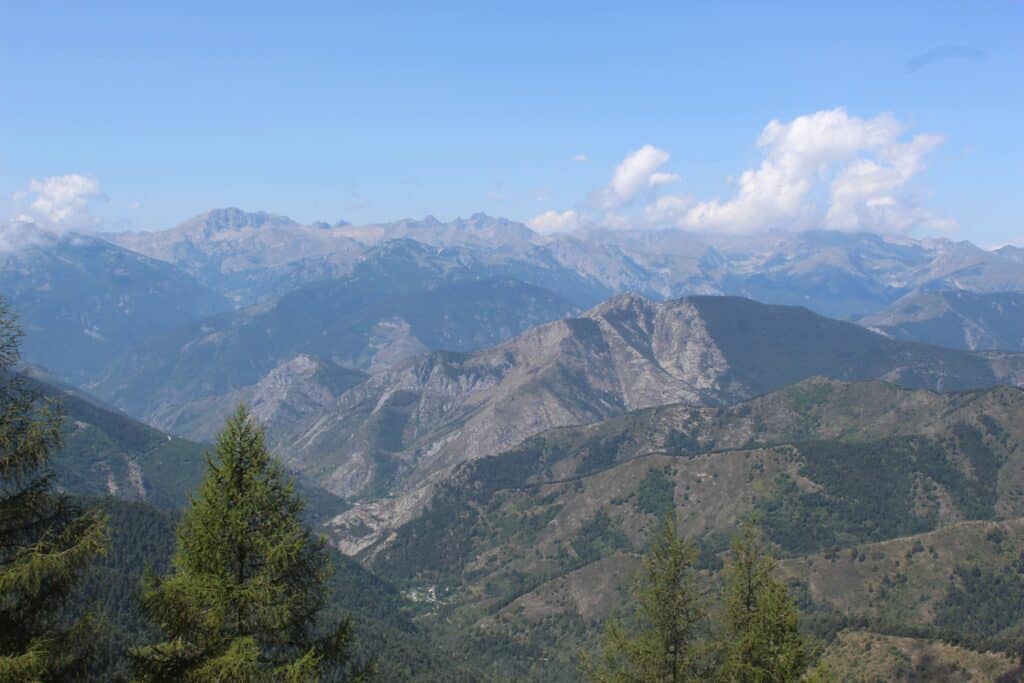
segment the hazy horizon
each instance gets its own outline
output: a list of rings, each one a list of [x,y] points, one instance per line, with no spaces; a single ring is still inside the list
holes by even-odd
[[[1015,183],[1024,142],[1013,132],[1024,113],[1017,76],[1024,59],[1019,33],[1024,7],[1005,3],[964,11],[951,4],[847,9],[743,6],[605,8],[520,6],[515,13],[451,4],[433,10],[340,8],[272,16],[236,8],[48,8],[45,4],[11,7],[3,31],[4,140],[0,144],[0,217],[29,216],[56,229],[151,230],[166,228],[212,207],[233,206],[291,216],[302,224],[321,220],[371,224],[430,214],[446,219],[482,212],[523,222],[542,232],[560,232],[588,223],[613,227],[681,227],[698,232],[748,234],[768,229],[829,228],[964,239],[987,246],[1023,241]],[[45,42],[22,29],[42,23],[49,29]]]

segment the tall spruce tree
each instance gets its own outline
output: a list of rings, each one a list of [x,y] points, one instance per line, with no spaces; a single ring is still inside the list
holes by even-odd
[[[292,485],[265,447],[263,431],[244,407],[240,407],[217,438],[215,454],[209,458],[207,475],[180,524],[171,573],[165,578],[150,577],[144,587],[142,603],[145,613],[166,636],[166,641],[134,650],[133,657],[138,674],[146,681],[275,681],[356,680],[363,676],[350,665],[351,624],[346,620],[326,630],[319,626],[317,616],[326,601],[325,583],[332,567],[322,539],[314,537],[299,517],[303,506]]]
[[[707,617],[695,575],[696,548],[677,533],[675,515],[671,510],[659,525],[632,590],[636,611],[624,621],[614,618],[608,621],[601,655],[593,665],[584,664],[589,678],[600,683],[676,683],[707,680],[709,647],[706,641]]]
[[[61,610],[85,569],[106,549],[106,520],[101,514],[80,512],[66,497],[54,491],[50,459],[61,443],[61,419],[59,407],[42,399],[15,371],[19,356],[21,330],[4,300],[0,297],[0,681],[40,681],[75,678],[75,667],[83,664],[86,625],[82,622],[72,623]]]
[[[767,551],[760,533],[752,524],[744,524],[733,542],[725,569],[724,650],[720,679],[740,683],[781,683],[800,680],[808,665],[808,656],[803,639],[798,629],[798,612],[785,587],[775,576],[777,565],[774,559]]]

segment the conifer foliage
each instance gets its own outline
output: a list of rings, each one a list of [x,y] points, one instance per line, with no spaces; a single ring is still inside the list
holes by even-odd
[[[704,607],[703,593],[710,587],[701,588],[694,568],[698,551],[676,532],[676,518],[670,509],[655,533],[651,549],[645,558],[633,592],[632,618],[625,621],[615,618],[608,621],[602,652],[595,665],[584,665],[588,679],[600,683],[677,683],[685,681],[720,681],[724,683],[787,683],[803,680],[810,661],[798,626],[798,613],[785,585],[775,578],[777,564],[766,549],[759,531],[748,523],[742,525],[732,544],[724,574],[723,607],[710,618]]]
[[[263,431],[244,407],[239,407],[220,434],[205,479],[180,524],[171,573],[164,578],[149,578],[143,592],[143,609],[167,639],[134,651],[135,666],[143,681],[282,681],[355,680],[362,677],[350,663],[351,625],[347,620],[325,629],[317,617],[326,600],[325,582],[332,568],[322,539],[314,537],[300,518],[302,503],[290,482],[265,448]]]
[[[602,655],[590,672],[593,680],[603,683],[676,683],[705,680],[708,672],[707,617],[697,583],[694,566],[697,556],[697,549],[677,534],[675,514],[668,514],[659,526],[633,589],[635,604],[633,631],[620,621],[613,618],[607,625]]]
[[[799,680],[807,667],[807,654],[798,626],[798,614],[785,586],[775,577],[777,563],[766,551],[759,531],[751,524],[744,524],[735,538],[726,566],[725,625],[723,679],[740,683],[785,682]]]
[[[106,519],[98,513],[83,513],[53,489],[50,459],[61,443],[61,416],[57,406],[46,403],[15,371],[19,356],[20,327],[4,301],[0,298],[0,681],[41,681],[73,678],[76,668],[84,664],[86,624],[82,621],[70,624],[61,610],[84,572],[106,548]]]

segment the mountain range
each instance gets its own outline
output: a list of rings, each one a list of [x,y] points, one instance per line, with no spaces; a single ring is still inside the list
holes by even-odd
[[[912,294],[900,299],[884,311],[859,319],[859,323],[892,338],[925,342],[953,348],[1024,350],[1024,293],[1014,291],[991,293],[982,293],[960,290],[941,290]]]
[[[473,642],[475,667],[528,680],[575,680],[577,650],[595,646],[602,621],[616,611],[660,513],[674,505],[684,534],[699,546],[702,578],[715,577],[738,520],[754,516],[781,557],[781,571],[799,600],[806,629],[831,642],[826,658],[838,672],[860,659],[882,678],[904,678],[905,669],[952,680],[969,668],[981,677],[1013,667],[1005,653],[1024,633],[1024,622],[1000,605],[1024,596],[1018,563],[1024,548],[1024,315],[1024,252],[1013,246],[988,251],[965,242],[821,231],[734,236],[589,228],[564,235],[541,235],[522,224],[481,214],[448,222],[432,218],[359,226],[340,221],[305,224],[271,213],[219,208],[165,231],[46,235],[0,252],[0,290],[26,326],[24,373],[65,411],[64,447],[55,464],[57,485],[74,495],[129,500],[112,505],[118,525],[160,527],[161,548],[169,547],[170,523],[142,504],[172,511],[184,505],[206,466],[204,451],[237,403],[249,404],[308,505],[307,519],[352,559],[339,564],[389,601],[388,628],[436,634],[447,648]],[[136,570],[111,565],[112,586],[137,582]]]
[[[228,301],[219,293],[206,287],[177,266],[130,251],[98,238],[85,235],[45,235],[19,250],[0,253],[0,292],[18,314],[26,335],[25,357],[76,384],[83,384],[105,372],[112,359],[150,338],[196,320],[231,309]]]
[[[470,354],[435,353],[367,379],[280,436],[285,463],[339,496],[368,498],[334,521],[347,550],[356,551],[423,508],[436,482],[445,479],[458,464],[503,451],[546,429],[594,422],[639,409],[680,402],[692,405],[732,404],[818,375],[847,380],[883,379],[909,387],[955,391],[1006,383],[1024,385],[1024,355],[1003,352],[973,353],[892,340],[851,323],[829,320],[802,308],[766,305],[735,297],[695,297],[658,303],[633,295],[621,295],[579,316],[543,325],[501,345]]]
[[[1024,268],[1014,248],[986,251],[968,243],[828,232],[768,233],[741,239],[665,231],[585,230],[558,236],[539,235],[520,223],[479,214],[445,223],[432,217],[366,226],[338,222],[305,225],[275,214],[220,208],[163,231],[56,237],[5,255],[4,291],[29,324],[25,356],[118,409],[176,436],[208,442],[235,404],[252,404],[280,457],[304,480],[359,503],[335,520],[339,542],[358,550],[423,508],[436,484],[465,462],[500,452],[549,428],[590,423],[634,410],[683,401],[695,405],[730,405],[817,375],[846,380],[886,379],[904,386],[952,391],[1023,381],[1016,289],[1024,292]],[[68,353],[62,339],[89,338],[90,343]],[[824,318],[820,313],[856,317],[858,324]]]
[[[103,237],[126,248],[174,264],[243,305],[301,282],[346,274],[364,253],[390,240],[407,239],[438,248],[458,248],[495,263],[517,262],[574,273],[602,291],[587,306],[614,293],[632,292],[655,298],[672,298],[690,294],[732,294],[772,303],[805,305],[825,315],[843,318],[874,313],[915,290],[958,289],[982,292],[1019,291],[1024,285],[1019,256],[1013,246],[991,251],[963,242],[940,239],[916,240],[859,233],[812,231],[797,233],[772,232],[738,238],[669,230],[610,230],[593,228],[556,236],[537,234],[524,224],[480,214],[446,223],[431,217],[356,227],[343,222],[302,225],[288,218],[262,212],[249,213],[236,209],[215,209],[173,228],[154,232],[110,233]],[[546,286],[565,296],[557,276]]]
[[[152,232],[46,235],[0,253],[0,290],[21,313],[29,335],[25,358],[52,370],[66,380],[103,392],[126,383],[114,366],[133,367],[163,344],[165,357],[203,338],[206,329],[218,337],[274,317],[267,309],[296,306],[309,320],[333,317],[332,290],[371,292],[362,311],[351,295],[345,302],[345,318],[360,318],[350,339],[341,341],[342,354],[326,348],[333,340],[297,340],[287,333],[265,341],[271,348],[252,362],[260,377],[245,379],[247,387],[298,351],[318,355],[360,370],[376,369],[428,350],[472,350],[507,339],[529,326],[593,306],[618,293],[634,293],[660,300],[695,294],[743,296],[767,303],[802,305],[826,316],[862,320],[874,328],[885,329],[885,318],[906,319],[905,304],[917,296],[946,291],[985,294],[1024,291],[1020,252],[1012,246],[988,252],[966,242],[885,237],[866,233],[769,233],[741,238],[663,231],[584,230],[565,235],[540,235],[521,224],[480,214],[446,223],[433,218],[355,227],[344,222],[304,224],[269,213],[220,208],[197,216],[173,228]],[[439,287],[473,280],[506,281],[503,295],[522,285],[522,298],[539,301],[538,306],[509,325],[491,328],[510,311],[476,317],[472,295],[439,291]],[[998,327],[1011,326],[993,306],[973,317],[958,307],[973,340],[1005,344]],[[408,331],[413,325],[443,327],[444,315],[457,315],[465,297],[469,321],[454,338]],[[956,335],[931,333],[927,325],[904,325],[897,338],[944,343]],[[405,293],[405,305],[391,305],[394,314],[382,315],[377,306],[392,287]],[[409,308],[441,315],[431,321],[409,320]],[[175,362],[167,357],[146,362],[143,374]],[[412,302],[410,291],[448,304]],[[379,344],[404,350],[380,353]]]

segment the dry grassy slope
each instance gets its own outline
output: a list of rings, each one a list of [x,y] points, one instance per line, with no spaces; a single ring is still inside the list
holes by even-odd
[[[955,567],[978,568],[987,572],[998,572],[1012,567],[1024,554],[1024,518],[999,521],[972,521],[956,523],[932,532],[855,546],[838,554],[822,553],[784,560],[781,565],[784,574],[807,585],[815,602],[829,605],[848,615],[868,618],[875,622],[899,622],[932,626],[950,585],[959,583],[954,574]],[[1024,624],[1018,623],[1011,627],[1011,632],[1020,632]]]
[[[1007,451],[1019,449],[1024,442],[1024,395],[1019,389],[1006,388],[950,394],[904,389],[882,382],[849,383],[815,377],[792,387],[725,408],[706,408],[679,404],[632,412],[588,426],[552,430],[478,467],[469,464],[456,478],[456,482],[500,477],[502,482],[490,481],[487,486],[498,489],[573,479],[644,454],[691,454],[787,443],[811,439],[837,439],[849,442],[864,441],[902,435],[948,435],[950,425],[961,422],[975,425],[984,414],[1006,427]],[[1024,481],[1024,461],[1014,459],[1003,468],[998,512],[1003,516],[1013,516],[1017,510],[1024,511],[1019,483]],[[335,521],[335,532],[359,552],[369,546],[352,542],[359,537],[364,510],[358,507]],[[399,513],[392,510],[385,511],[380,518],[391,516],[404,524],[419,514],[430,497],[424,494]],[[371,540],[380,521],[376,519],[367,526]],[[405,499],[390,501],[396,506]]]
[[[990,393],[937,394],[932,392],[906,390],[884,382],[847,383],[818,377],[735,406],[715,408],[678,404],[631,412],[587,426],[554,429],[500,457],[521,459],[513,485],[571,478],[589,468],[606,467],[617,461],[645,453],[697,453],[814,438],[823,439],[864,440],[904,434],[938,435],[951,421],[974,421],[981,412],[992,412],[999,422],[1012,422],[1005,412],[1017,404],[1017,389],[999,388]],[[382,538],[381,527],[397,527],[413,518],[434,493],[428,487],[408,495],[358,506],[335,520],[333,531],[350,553],[362,552]],[[537,457],[520,457],[539,442],[544,452]],[[1024,433],[1015,430],[1010,436],[1021,444]],[[357,436],[349,441],[353,448],[365,443]]]
[[[400,528],[389,544],[364,557],[402,582],[450,586],[446,599],[458,615],[479,625],[529,639],[539,628],[589,643],[599,622],[616,608],[663,503],[674,503],[684,534],[715,552],[723,549],[738,520],[760,503],[778,496],[777,475],[787,474],[804,493],[824,490],[821,483],[805,476],[812,438],[855,447],[895,436],[925,435],[941,446],[951,472],[964,482],[980,477],[953,434],[956,425],[974,426],[999,463],[991,508],[999,522],[960,522],[968,511],[947,484],[931,480],[928,496],[919,482],[903,493],[924,520],[934,508],[939,529],[929,534],[855,546],[867,559],[850,563],[848,548],[830,561],[823,552],[784,561],[788,575],[808,582],[813,601],[844,613],[906,627],[930,626],[956,565],[969,561],[997,569],[1020,556],[1024,537],[1024,475],[1024,391],[1007,387],[948,395],[902,389],[881,382],[847,383],[817,378],[736,406],[716,409],[677,405],[638,411],[585,427],[552,430],[505,454],[468,465],[439,494],[423,516]],[[895,582],[897,573],[907,575],[905,588],[888,589],[884,603],[874,598],[886,574]],[[1007,535],[998,553],[984,537],[997,525]]]
[[[750,511],[753,500],[769,491],[775,475],[783,471],[795,473],[797,462],[787,453],[758,449],[684,459],[658,455],[637,458],[614,468],[568,482],[498,492],[487,505],[482,522],[485,537],[462,569],[473,578],[467,581],[463,598],[476,598],[490,605],[490,598],[504,593],[493,588],[511,586],[514,576],[554,577],[539,586],[535,602],[545,596],[554,603],[547,610],[537,607],[538,614],[585,612],[592,618],[603,618],[608,612],[594,605],[611,606],[601,594],[617,588],[619,584],[587,581],[589,597],[581,598],[573,580],[565,581],[594,549],[579,542],[598,515],[605,514],[622,538],[618,546],[597,549],[599,563],[605,559],[604,554],[640,553],[657,519],[657,513],[638,511],[635,493],[652,471],[661,473],[674,484],[674,500],[685,536],[699,538],[734,527],[738,519]],[[548,521],[542,528],[530,521],[537,519]],[[574,595],[567,602],[566,591]]]
[[[860,631],[844,631],[826,652],[821,663],[821,669],[831,675],[831,679],[852,683],[893,683],[907,681],[927,681],[993,683],[1003,675],[1016,670],[1016,663],[1005,654],[993,652],[978,652],[933,640],[888,636]]]

